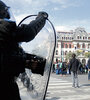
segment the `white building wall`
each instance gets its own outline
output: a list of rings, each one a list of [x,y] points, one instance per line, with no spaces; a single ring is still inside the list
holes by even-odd
[[[54,61],[55,61],[57,57],[59,60],[63,58],[62,57],[64,58],[65,57],[64,53],[62,56],[61,53],[62,52],[66,53],[65,52],[65,51],[70,52],[71,51],[72,52],[76,52],[77,49],[78,51],[77,44],[78,42],[80,44],[80,48],[78,49],[83,49],[82,46],[82,45],[84,42],[86,47],[84,48],[86,53],[87,51],[85,50],[90,50],[90,45],[89,45],[89,49],[88,47],[88,43],[89,44],[90,44],[90,39],[89,41],[88,38],[89,36],[90,38],[90,35],[83,29],[85,28],[78,28],[74,31],[70,32],[59,32],[58,37],[59,37],[58,40],[57,44],[58,42],[58,47],[55,49],[58,51],[58,55],[55,55],[55,57]],[[65,43],[70,42],[72,42],[73,46],[73,48],[61,48],[61,42],[67,42]],[[84,59],[87,61],[89,59],[87,58],[82,57],[82,54],[80,57],[81,62],[83,58]],[[82,38],[79,39],[77,38],[78,36]],[[83,39],[83,36],[85,38],[86,36],[86,39]],[[76,50],[75,48],[76,46]]]

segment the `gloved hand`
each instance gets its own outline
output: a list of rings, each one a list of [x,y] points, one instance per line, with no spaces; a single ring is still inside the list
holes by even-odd
[[[48,18],[48,14],[45,12],[39,12],[37,16],[38,17],[43,16],[46,20]]]

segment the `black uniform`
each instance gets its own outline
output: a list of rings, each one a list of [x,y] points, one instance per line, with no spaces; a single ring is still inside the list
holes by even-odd
[[[36,20],[32,22],[28,25],[22,25],[21,27],[17,27],[14,22],[13,25],[12,24],[8,24],[12,26],[10,26],[7,25],[8,29],[7,33],[9,36],[6,37],[1,40],[2,43],[0,43],[0,67],[1,65],[0,69],[1,85],[0,85],[2,88],[1,93],[5,95],[8,99],[9,100],[20,100],[18,88],[16,83],[15,82],[14,78],[20,74],[18,73],[21,73],[25,71],[25,67],[26,57],[25,53],[23,53],[23,50],[20,50],[19,43],[20,42],[27,42],[33,39],[36,35],[42,28],[44,26],[45,22],[46,19],[43,17],[41,17]],[[3,32],[4,31],[0,30],[0,34],[3,34]],[[14,31],[9,34],[9,33],[11,30],[12,31]],[[1,23],[0,25],[1,27]],[[13,28],[11,27],[13,26]],[[1,36],[0,38],[2,38]],[[10,30],[9,30],[10,27]]]
[[[25,53],[23,51],[19,46],[19,43],[22,42],[27,42],[32,40],[43,27],[45,25],[46,17],[45,17],[42,15],[46,13],[44,12],[43,14],[42,12],[38,14],[37,18],[30,23],[31,24],[25,25],[21,25],[21,27],[16,26],[16,23],[11,21],[8,21],[4,19],[3,18],[0,14],[1,17],[0,22],[0,85],[1,89],[0,87],[1,98],[4,100],[8,99],[9,100],[21,100],[19,94],[18,86],[17,85],[14,78],[18,76],[20,72],[21,74],[23,71],[24,73],[26,65],[25,67],[27,57]],[[6,6],[5,4],[2,5]],[[0,3],[0,8],[1,6],[1,5]],[[0,1],[1,4],[2,2]],[[1,8],[0,9],[1,11]]]

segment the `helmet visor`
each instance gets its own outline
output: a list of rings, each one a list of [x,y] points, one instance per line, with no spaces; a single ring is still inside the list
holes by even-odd
[[[0,18],[3,19],[8,19],[14,21],[15,21],[15,19],[12,12],[10,7],[7,6],[2,9],[0,9]]]
[[[5,18],[8,18],[10,20],[15,21],[15,19],[13,15],[12,11],[10,7],[5,7],[5,9],[7,12],[7,17]]]

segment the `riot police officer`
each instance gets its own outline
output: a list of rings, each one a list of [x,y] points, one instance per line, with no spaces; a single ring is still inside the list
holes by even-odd
[[[10,7],[7,6],[4,2],[0,1],[0,80],[1,84],[0,82],[1,89],[0,87],[1,98],[4,100],[6,99],[11,100],[21,100],[20,98],[19,91],[18,87],[14,79],[16,75],[17,76],[21,73],[25,71],[26,57],[25,53],[23,51],[19,46],[19,43],[22,42],[27,42],[33,40],[34,38],[37,34],[44,26],[47,18],[48,18],[48,14],[45,12],[39,12],[35,20],[34,20],[27,25],[21,25],[19,28],[16,24],[14,20],[13,22],[11,19],[11,16],[9,11]],[[3,96],[4,95],[6,96]]]

